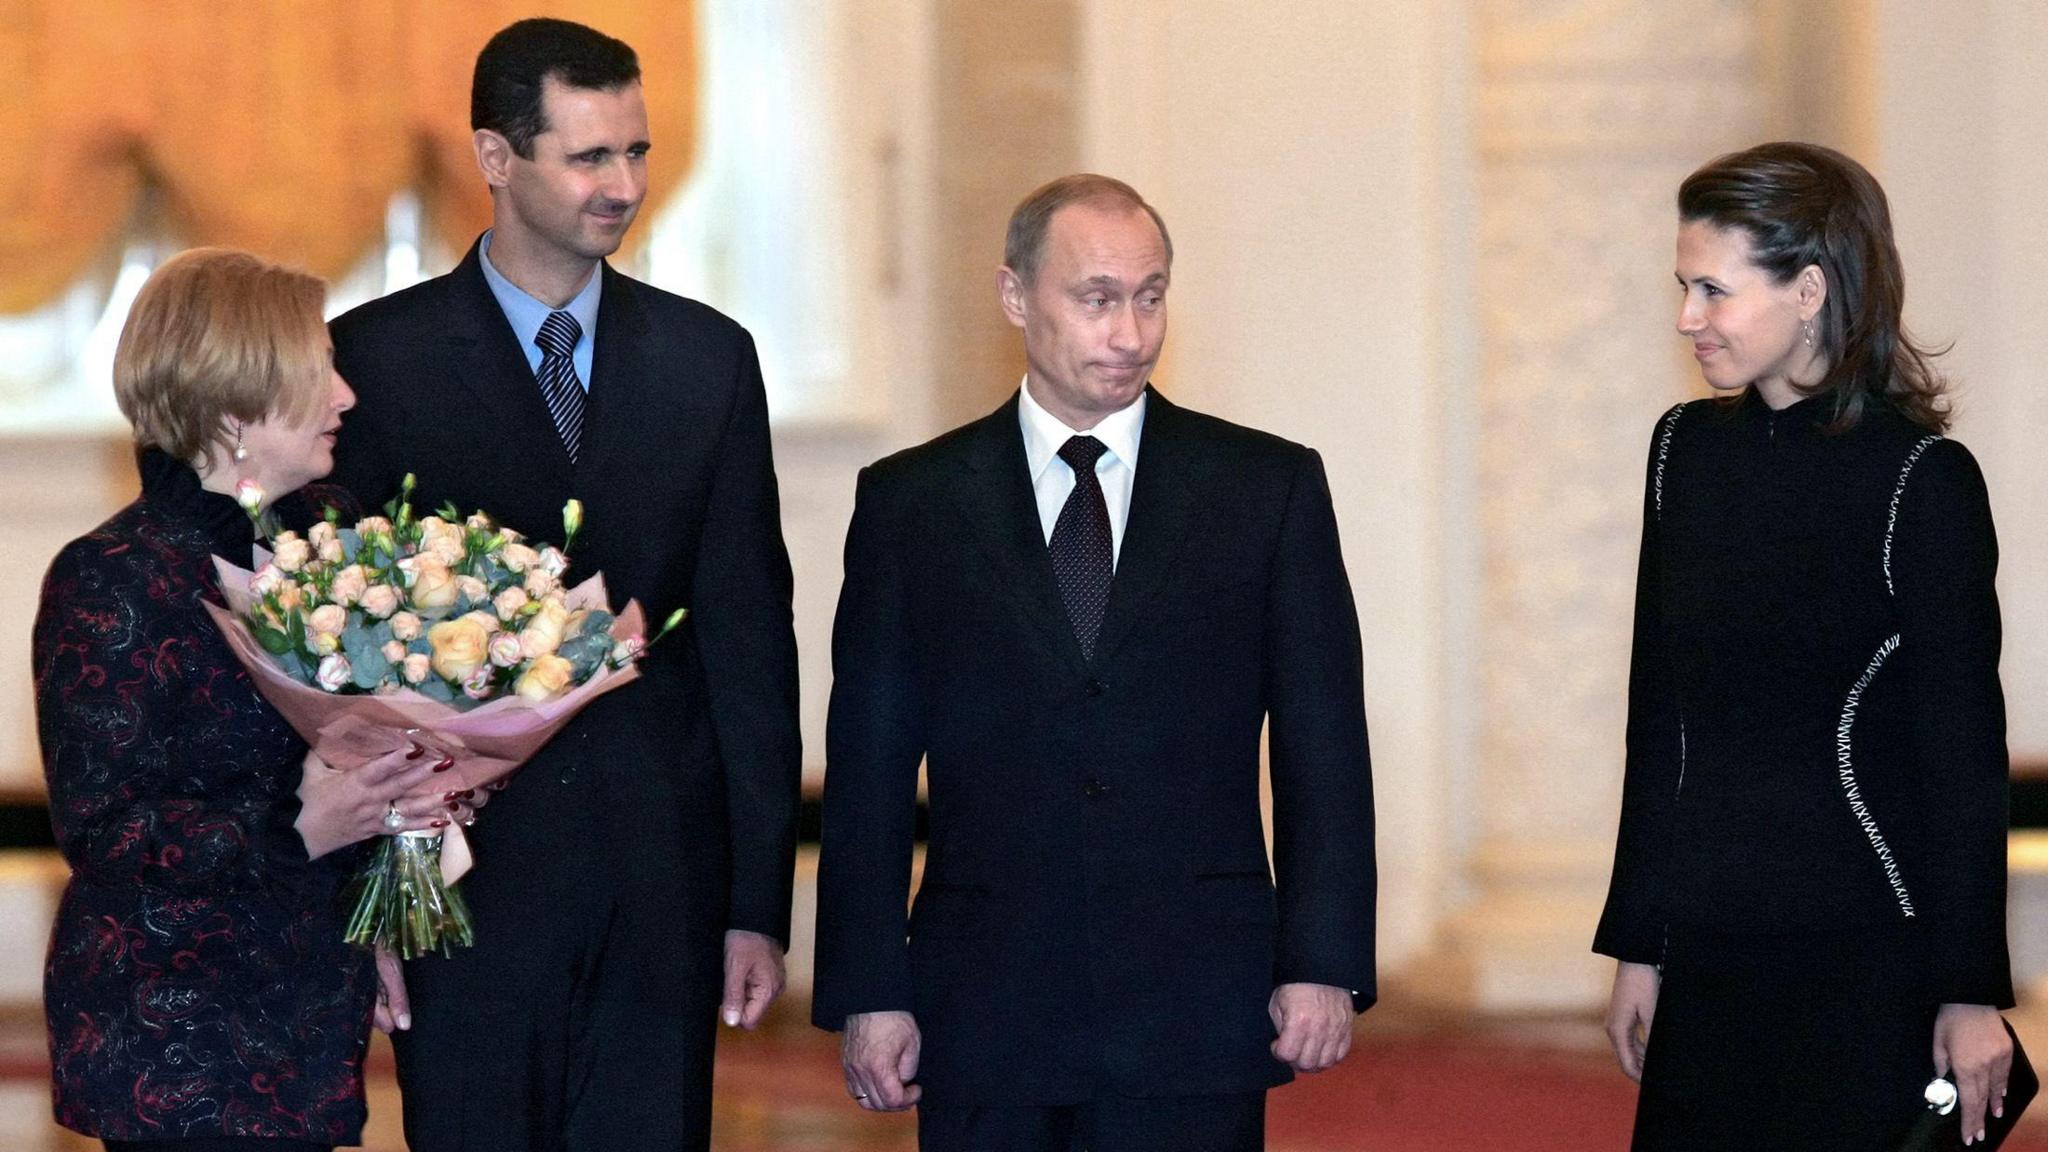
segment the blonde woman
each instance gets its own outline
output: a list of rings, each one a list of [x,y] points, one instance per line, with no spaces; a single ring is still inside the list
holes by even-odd
[[[467,817],[470,799],[433,790],[441,762],[415,748],[351,774],[327,770],[258,694],[199,603],[220,597],[209,556],[247,558],[254,532],[236,490],[291,522],[310,522],[330,495],[305,488],[330,470],[334,434],[354,398],[331,364],[320,280],[231,250],[199,249],[176,256],[154,274],[134,303],[115,357],[116,398],[135,429],[142,496],[59,554],[46,577],[32,644],[39,728],[55,833],[71,873],[55,924],[45,984],[57,1121],[119,1150],[297,1152],[356,1143],[365,1113],[360,1072],[379,984],[370,954],[346,946],[335,899],[353,844],[390,829],[383,820],[395,806],[411,829]]]

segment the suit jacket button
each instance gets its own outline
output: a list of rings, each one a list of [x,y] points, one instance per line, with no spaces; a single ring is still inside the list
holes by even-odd
[[[1085,685],[1086,694],[1091,697],[1100,697],[1104,692],[1106,686],[1098,679],[1091,678]]]
[[[1090,778],[1083,786],[1083,791],[1086,796],[1093,798],[1098,798],[1106,794],[1109,790],[1108,786],[1099,780]]]

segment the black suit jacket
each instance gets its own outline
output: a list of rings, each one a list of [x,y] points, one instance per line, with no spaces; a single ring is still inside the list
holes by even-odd
[[[1095,661],[1084,660],[1061,605],[1033,496],[1014,398],[993,415],[867,468],[861,477],[835,631],[814,1021],[834,1029],[854,1012],[913,1010],[924,1036],[920,1079],[928,1101],[957,1104],[1078,1102],[1101,1090],[1134,1096],[1252,1091],[1287,1080],[1287,1068],[1270,1054],[1269,995],[1277,983],[1308,981],[1356,990],[1360,1008],[1372,1001],[1375,880],[1372,803],[1357,621],[1320,457],[1301,446],[1177,407],[1151,392],[1129,518]],[[907,920],[915,790],[921,758],[928,769],[929,844],[922,882]],[[1276,852],[1269,875],[1260,815],[1260,736],[1269,720]]]
[[[605,267],[580,461],[569,462],[531,368],[483,275],[475,247],[453,272],[353,310],[332,324],[339,370],[357,392],[358,406],[345,416],[334,477],[370,506],[388,499],[408,470],[420,480],[415,505],[422,513],[450,500],[465,513],[477,507],[537,540],[560,542],[562,505],[573,495],[585,503],[585,524],[572,557],[571,582],[601,570],[615,606],[636,598],[656,624],[675,607],[691,608],[690,622],[649,654],[642,681],[599,699],[533,760],[478,824],[479,881],[491,869],[515,868],[546,883],[599,867],[627,902],[668,928],[705,936],[729,926],[787,939],[800,765],[791,573],[781,533],[763,386],[751,338],[740,326],[706,306],[650,287]],[[537,775],[589,785],[566,790],[547,821],[572,833],[552,848],[537,827],[514,843],[492,843],[517,795]]]

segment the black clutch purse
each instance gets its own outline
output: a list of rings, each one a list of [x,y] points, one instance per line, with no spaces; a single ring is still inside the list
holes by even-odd
[[[1897,1148],[1897,1152],[1964,1152],[1963,1135],[1952,1082],[1937,1079],[1928,1086],[1928,1105]],[[2012,1039],[2013,1053],[2002,1117],[1985,1114],[1985,1140],[1968,1146],[1969,1152],[1993,1152],[2000,1147],[2018,1118],[2038,1093],[2039,1080],[2009,1021],[2003,1025]]]

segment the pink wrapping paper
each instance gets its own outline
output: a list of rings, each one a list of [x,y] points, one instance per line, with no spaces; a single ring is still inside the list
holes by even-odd
[[[204,604],[260,691],[322,760],[338,770],[352,770],[416,741],[454,760],[446,791],[481,787],[505,779],[539,751],[571,718],[599,696],[639,678],[638,666],[601,667],[590,679],[559,696],[536,704],[509,693],[464,711],[406,688],[388,695],[331,693],[294,679],[254,637],[241,619],[257,598],[248,590],[252,573],[215,556],[215,563],[227,608]],[[441,860],[443,879],[452,884],[472,866],[472,854],[458,824],[444,830]],[[601,572],[569,589],[565,600],[569,608],[609,610]],[[638,602],[629,601],[610,631],[615,641],[646,635]]]

